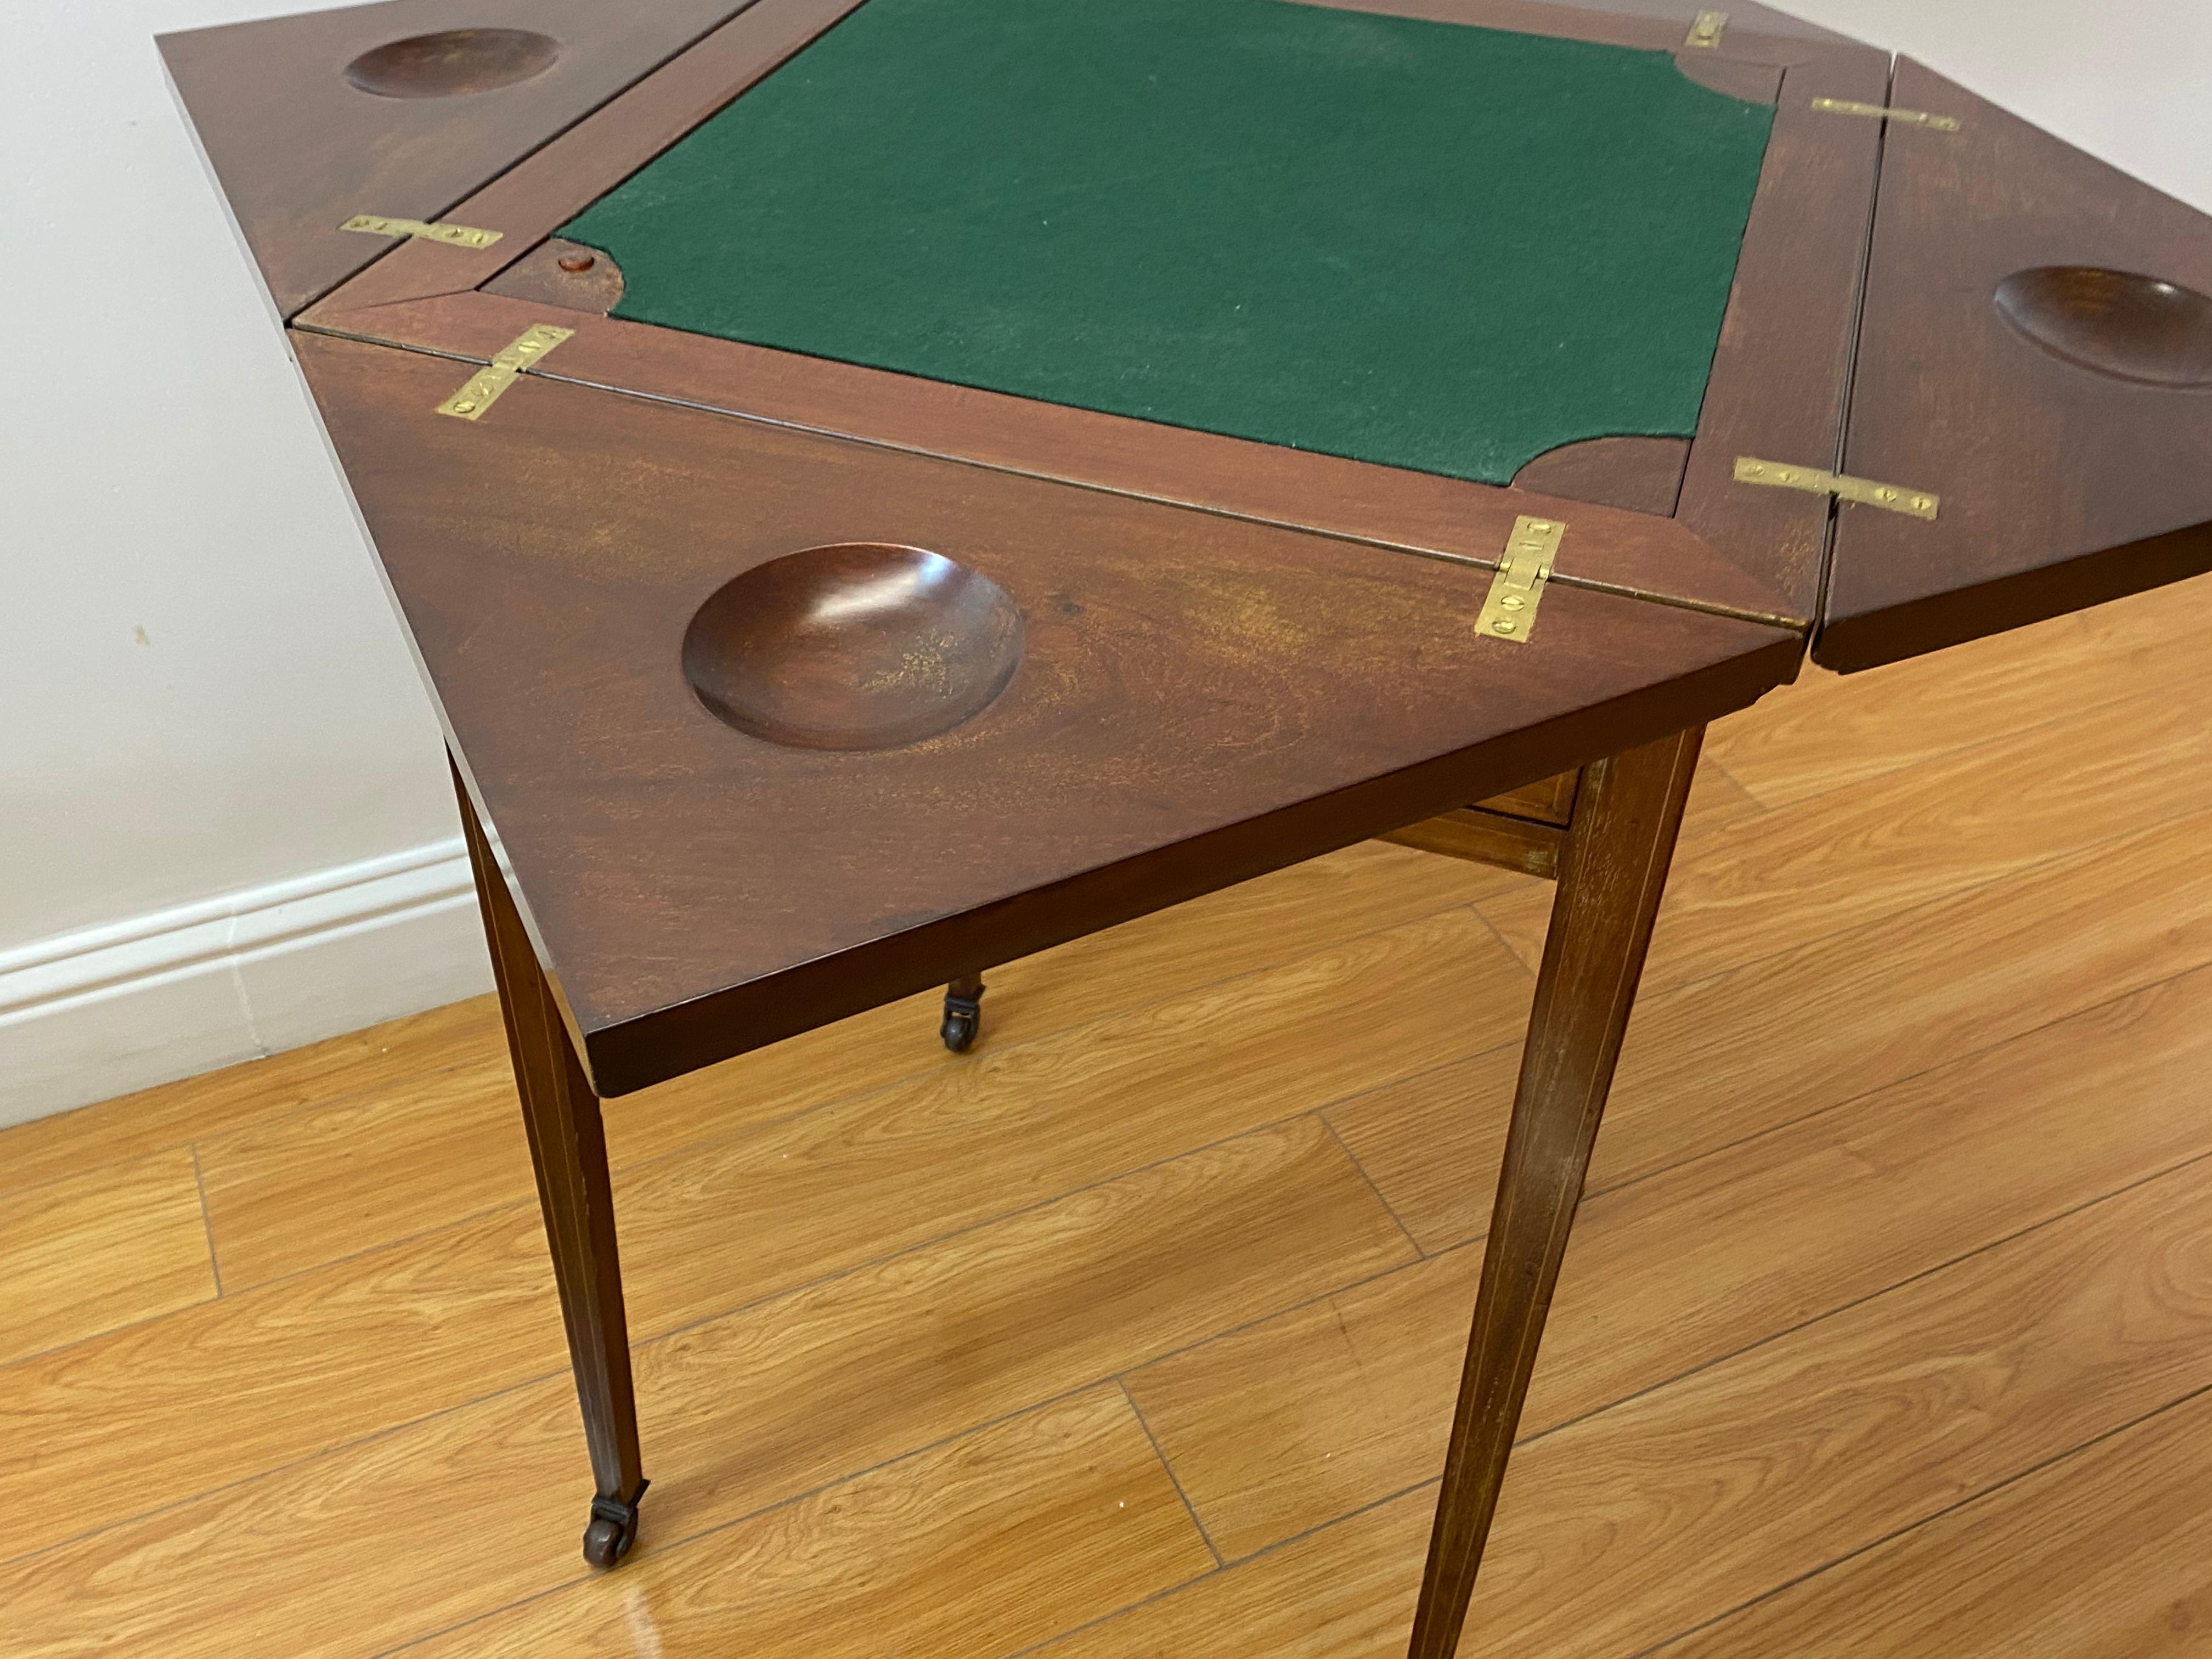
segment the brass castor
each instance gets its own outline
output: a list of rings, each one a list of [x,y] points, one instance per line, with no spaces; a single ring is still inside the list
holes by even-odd
[[[954,1053],[964,1053],[972,1046],[980,1033],[981,996],[985,988],[980,977],[956,981],[945,993],[940,1036],[946,1048]]]
[[[612,1568],[626,1556],[636,1539],[639,1518],[639,1504],[649,1482],[641,1481],[637,1492],[628,1504],[605,1496],[593,1499],[591,1517],[583,1538],[582,1551],[586,1561],[597,1568]]]

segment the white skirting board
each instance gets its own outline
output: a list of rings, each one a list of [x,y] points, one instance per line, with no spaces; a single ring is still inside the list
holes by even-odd
[[[0,1127],[301,1045],[488,991],[493,984],[465,847],[458,837],[0,951]]]

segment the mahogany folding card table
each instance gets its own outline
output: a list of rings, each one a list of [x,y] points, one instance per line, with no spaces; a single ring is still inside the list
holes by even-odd
[[[636,1538],[643,1490],[601,1103],[934,985],[949,985],[945,1042],[972,1042],[990,966],[1374,836],[1554,877],[1558,882],[1411,1650],[1439,1659],[1455,1650],[1707,725],[1819,663],[1865,669],[2212,568],[2212,223],[1914,64],[1748,3],[1707,12],[1670,0],[399,0],[165,38],[161,51],[343,465],[445,728],[496,971],[597,1483],[584,1553],[612,1566]]]

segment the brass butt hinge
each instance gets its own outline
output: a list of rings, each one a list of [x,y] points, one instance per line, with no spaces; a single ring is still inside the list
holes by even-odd
[[[529,368],[574,332],[571,329],[539,324],[530,328],[495,356],[490,364],[473,376],[436,409],[438,413],[474,422]]]
[[[1477,624],[1477,634],[1514,642],[1527,642],[1538,607],[1553,570],[1555,557],[1565,526],[1559,520],[1522,516],[1518,518],[1494,577]]]
[[[1883,119],[1893,125],[1911,125],[1948,133],[1960,132],[1962,124],[1955,118],[1926,112],[1880,106],[1849,100],[1818,96],[1810,101],[1814,111]]]
[[[1698,13],[1687,34],[1686,45],[1690,47],[1710,48],[1719,46],[1729,16],[1725,11],[1705,10]]]
[[[491,246],[502,238],[502,232],[462,226],[364,214],[355,216],[340,225],[341,230],[388,236],[401,236],[438,242],[465,248],[479,249]]]
[[[1787,465],[1741,456],[1735,462],[1734,477],[1739,483],[1795,489],[1824,495],[1931,521],[1938,517],[1941,497],[1932,492],[1881,483],[1814,468]]]

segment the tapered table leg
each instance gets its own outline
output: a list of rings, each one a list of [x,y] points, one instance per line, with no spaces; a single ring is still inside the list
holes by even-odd
[[[597,1489],[583,1542],[584,1555],[595,1565],[611,1566],[627,1553],[636,1536],[639,1500],[644,1491],[610,1179],[599,1102],[574,1049],[547,981],[467,794],[456,775],[461,814],[491,953],[535,1170]]]
[[[1455,1654],[1660,902],[1704,730],[1698,727],[1589,767],[1565,848],[1488,1238],[1479,1294],[1408,1659],[1451,1659]]]

